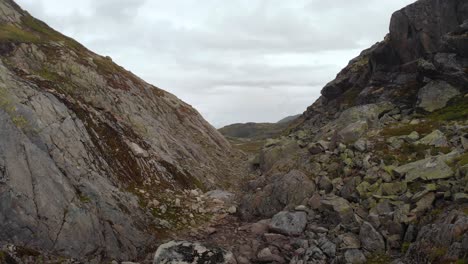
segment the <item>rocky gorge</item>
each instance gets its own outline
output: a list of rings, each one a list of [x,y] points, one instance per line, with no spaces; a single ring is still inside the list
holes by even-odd
[[[245,153],[235,148],[191,107],[174,96],[147,83],[114,63],[107,57],[101,57],[35,19],[10,0],[0,0],[0,263],[131,263],[167,263],[214,264],[285,263],[296,264],[319,263],[468,263],[468,2],[464,0],[420,0],[394,13],[390,23],[390,31],[383,41],[364,51],[323,88],[321,97],[290,125],[286,134],[265,141],[258,151]]]

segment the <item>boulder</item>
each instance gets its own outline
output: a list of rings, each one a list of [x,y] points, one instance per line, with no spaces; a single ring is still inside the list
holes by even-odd
[[[318,240],[318,244],[323,253],[324,253],[330,258],[334,258],[336,254],[336,245],[326,238],[326,237],[322,237]]]
[[[366,222],[364,222],[361,227],[360,230],[359,237],[363,248],[369,252],[381,252],[379,253],[385,252],[385,242],[382,236],[370,223]]]
[[[154,257],[153,264],[170,264],[174,263],[183,264],[198,264],[202,263],[213,264],[235,264],[237,263],[232,253],[217,247],[208,247],[201,244],[184,241],[171,241],[158,247]]]
[[[443,81],[433,81],[428,84],[422,88],[420,90],[418,94],[418,106],[426,111],[431,112],[445,107],[449,101],[451,99],[455,97],[461,93],[458,90],[449,84]]]
[[[290,157],[293,154],[299,152],[300,148],[296,140],[288,139],[283,139],[277,144],[267,148],[262,149],[259,156],[259,160],[260,166],[263,171],[269,171],[277,161]]]
[[[448,142],[446,136],[441,131],[437,130],[434,131],[428,135],[416,142],[416,144],[420,144],[433,146],[438,147],[446,147],[448,146]]]
[[[361,248],[361,244],[359,239],[355,234],[351,233],[347,233],[345,234],[339,236],[339,237],[341,241],[340,249],[357,249]]]
[[[349,202],[345,199],[341,197],[334,195],[328,195],[321,200],[321,209],[329,214],[329,218],[331,222],[335,222],[344,224],[348,224],[353,222],[353,216],[354,212]]]
[[[347,250],[344,255],[346,262],[346,263],[353,264],[362,264],[366,263],[367,260],[363,253],[360,250],[356,249],[349,249],[351,250]]]
[[[411,212],[420,213],[424,212],[432,208],[432,205],[435,199],[435,193],[431,192],[430,192],[425,195],[416,203],[416,208]]]
[[[272,262],[277,263],[285,263],[285,260],[281,257],[277,255],[272,253],[270,249],[268,247],[263,249],[257,254],[257,258],[259,262],[263,262],[270,263]]]
[[[405,182],[391,182],[389,183],[384,183],[381,185],[382,193],[382,194],[387,196],[394,195],[402,194],[402,193],[406,192],[407,188],[407,183]]]
[[[235,196],[236,195],[232,193],[224,190],[220,190],[219,189],[211,191],[205,193],[205,196],[210,197],[210,198],[220,200],[225,202],[229,202],[233,200]]]
[[[298,205],[313,195],[316,189],[315,183],[308,178],[305,174],[298,170],[294,170],[286,174],[276,174],[266,179],[261,184],[253,186],[253,190],[248,191],[246,195],[242,198],[239,210],[244,218],[248,219],[256,216],[265,217],[272,217],[277,212],[282,210],[287,207],[293,208]],[[263,187],[259,191],[258,187],[263,185]]]
[[[351,143],[356,141],[361,138],[368,129],[368,125],[367,121],[358,121],[350,124],[338,132],[338,135],[341,142],[346,143]]]
[[[405,176],[406,181],[410,182],[414,181],[418,179],[427,180],[432,180],[449,178],[454,176],[454,172],[445,162],[442,158],[433,157],[421,160],[398,167],[394,169],[394,172],[401,176]]]
[[[358,139],[353,145],[355,149],[361,152],[363,152],[367,150],[367,141],[365,139],[361,138],[362,139]]]
[[[269,226],[270,230],[282,234],[292,236],[297,236],[303,233],[307,224],[307,214],[304,212],[288,212],[284,211],[280,212],[273,217]]]

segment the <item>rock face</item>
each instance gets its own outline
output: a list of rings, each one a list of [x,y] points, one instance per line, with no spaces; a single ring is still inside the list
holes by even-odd
[[[73,40],[62,35],[23,11],[12,0],[1,0],[0,5],[0,160],[1,167],[0,198],[0,244],[8,243],[82,259],[98,256],[123,260],[135,258],[141,249],[153,242],[159,223],[145,205],[169,188],[176,192],[188,189],[211,187],[226,181],[216,175],[230,177],[227,162],[233,153],[228,142],[190,106],[174,96],[147,83],[112,62],[110,58],[96,55]]]
[[[178,242],[172,241],[160,246],[155,254],[153,264],[170,264],[174,263],[183,264],[236,264],[237,262],[231,253],[219,248],[213,248],[207,247],[198,243],[192,243],[184,241]]]
[[[312,129],[319,127],[334,117],[336,113],[353,106],[379,102],[391,102],[398,105],[413,107],[419,95],[421,107],[429,111],[433,111],[442,107],[453,97],[458,94],[467,92],[466,84],[468,78],[465,70],[467,66],[466,61],[468,41],[467,28],[464,23],[468,20],[468,3],[463,0],[451,0],[447,1],[431,0],[425,0],[416,2],[393,14],[390,25],[390,32],[383,41],[364,51],[356,58],[350,61],[349,65],[338,74],[336,79],[327,84],[322,91],[322,97],[312,105],[301,119],[304,127]]]

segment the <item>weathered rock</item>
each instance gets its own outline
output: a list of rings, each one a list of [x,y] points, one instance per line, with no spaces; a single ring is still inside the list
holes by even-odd
[[[336,254],[336,245],[329,240],[325,237],[321,237],[318,241],[318,245],[322,251],[323,252],[330,258],[334,258]]]
[[[210,191],[205,194],[208,198],[209,197],[213,199],[217,199],[226,202],[230,202],[234,199],[235,195],[235,194],[232,193],[227,191],[221,190],[212,190],[214,191]]]
[[[284,139],[277,144],[271,147],[262,149],[259,156],[260,162],[260,168],[264,171],[269,171],[273,166],[277,162],[285,158],[289,157],[300,150],[300,148],[297,141],[289,139]]]
[[[461,93],[458,90],[449,84],[443,81],[433,81],[420,89],[418,96],[418,106],[423,109],[429,112],[432,112],[439,109],[445,107],[449,100]]]
[[[237,263],[232,253],[219,248],[207,247],[201,244],[182,241],[178,242],[172,241],[160,246],[156,252],[153,261],[154,264],[169,264],[173,263],[186,264],[199,264],[203,263],[208,264],[235,264]]]
[[[244,218],[251,218],[254,216],[271,217],[277,212],[282,210],[289,205],[292,208],[301,204],[306,199],[312,196],[316,189],[315,184],[303,173],[297,170],[294,170],[286,174],[275,174],[269,178],[261,190],[254,190],[250,193],[247,193],[242,199],[239,210]]]
[[[434,131],[425,137],[416,142],[416,144],[420,144],[429,145],[437,147],[446,147],[448,146],[448,142],[446,136],[441,131],[437,130]]]
[[[329,213],[329,218],[331,222],[335,222],[344,224],[348,224],[354,221],[353,216],[354,212],[349,202],[345,199],[341,197],[334,195],[328,195],[321,200],[321,209]]]
[[[268,263],[272,262],[281,263],[285,263],[285,260],[281,257],[275,254],[273,254],[269,248],[264,248],[259,252],[257,256],[257,260],[260,262],[266,262]]]
[[[432,209],[432,205],[435,199],[435,194],[432,192],[430,192],[425,195],[416,203],[416,207],[413,211],[413,212],[420,213],[430,209],[431,207]]]
[[[370,252],[384,252],[385,250],[385,244],[384,240],[382,236],[370,223],[366,222],[364,222],[361,227],[359,235],[362,246],[364,249]]]
[[[407,188],[407,183],[405,182],[393,182],[389,183],[383,183],[381,186],[383,195],[398,195],[403,193],[406,192]]]
[[[454,174],[453,170],[440,158],[429,158],[422,160],[418,161],[401,166],[394,169],[395,172],[400,175],[405,175],[405,178],[409,183],[418,179],[428,180],[443,179],[452,177]]]
[[[366,151],[367,147],[367,142],[366,140],[361,138],[362,139],[358,139],[353,145],[355,149],[361,152],[362,152]]]
[[[348,233],[341,235],[338,237],[342,240],[341,241],[340,249],[357,249],[361,248],[361,244],[359,239],[355,234],[351,233]]]
[[[288,212],[284,211],[277,214],[273,217],[269,226],[270,230],[286,235],[295,236],[299,235],[303,233],[307,224],[307,214],[304,212]]]
[[[342,129],[338,134],[342,143],[350,143],[354,142],[363,136],[366,131],[367,131],[368,127],[367,121],[358,121],[356,122],[351,124]]]
[[[462,204],[468,203],[468,193],[456,193],[453,196],[454,203],[455,202]]]
[[[346,263],[353,264],[362,264],[366,263],[367,260],[363,253],[360,250],[356,249],[349,249],[351,250],[347,250],[344,255],[345,257]]]

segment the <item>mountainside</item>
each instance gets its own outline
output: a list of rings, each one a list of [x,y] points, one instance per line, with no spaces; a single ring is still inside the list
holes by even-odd
[[[253,237],[260,235],[263,240],[234,252],[251,261],[270,261],[277,263],[465,263],[468,259],[468,11],[468,2],[464,0],[420,0],[394,13],[390,25],[390,32],[383,41],[364,51],[323,88],[322,95],[300,118],[292,133],[266,144],[253,162],[261,175],[245,184],[243,197],[240,203],[240,213],[244,220],[256,222],[240,228]]]
[[[126,260],[133,259],[143,251],[147,251],[163,231],[191,226],[181,222],[183,216],[191,214],[191,210],[174,208],[174,198],[179,197],[183,205],[189,189],[206,189],[229,185],[234,178],[230,165],[235,155],[227,141],[190,106],[171,94],[146,83],[138,77],[112,62],[110,58],[97,55],[70,38],[64,36],[32,17],[11,0],[0,0],[0,246],[8,243],[23,247],[81,259],[94,256]],[[181,217],[173,219],[176,211]]]

